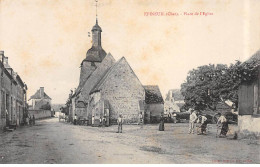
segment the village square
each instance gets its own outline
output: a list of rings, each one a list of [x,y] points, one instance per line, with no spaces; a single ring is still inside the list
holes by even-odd
[[[27,82],[27,76],[18,74],[29,74],[25,69],[21,73],[19,66],[11,66],[12,57],[8,57],[8,49],[0,48],[0,85],[1,91],[0,102],[0,164],[97,164],[101,163],[146,164],[196,163],[217,164],[221,163],[236,164],[256,164],[260,163],[260,76],[260,52],[259,47],[243,61],[237,60],[227,63],[223,61],[216,63],[208,62],[191,68],[187,71],[183,81],[179,81],[179,88],[167,87],[167,91],[156,75],[152,75],[152,82],[142,82],[149,70],[142,69],[140,73],[135,65],[143,61],[143,65],[147,60],[147,54],[139,59],[130,59],[128,53],[120,55],[113,54],[113,48],[104,48],[103,38],[111,39],[109,32],[102,36],[107,30],[101,26],[103,20],[99,18],[98,0],[95,0],[90,9],[95,9],[95,16],[88,15],[92,27],[83,27],[90,30],[80,37],[91,42],[84,46],[84,56],[80,56],[80,63],[76,65],[70,62],[77,56],[67,60],[66,68],[79,69],[79,74],[68,72],[71,77],[78,75],[76,87],[64,90],[58,95],[65,100],[61,103],[56,103],[55,91],[64,87],[71,79],[67,77],[54,76],[54,73],[46,74],[52,67],[52,61],[42,62],[34,69],[43,69],[41,80],[31,91],[29,86],[35,81]],[[53,67],[61,71],[66,69],[59,69],[58,64],[65,64],[65,57],[61,57]],[[156,61],[149,65],[151,70],[159,66]],[[153,51],[161,51],[156,46]],[[65,34],[69,33],[71,29],[66,29]],[[33,72],[29,75],[37,77]],[[206,13],[211,17],[213,13]],[[66,53],[63,49],[61,55]],[[67,44],[71,40],[65,40]],[[59,41],[59,45],[65,43]],[[24,62],[32,60],[28,58]],[[54,78],[48,81],[48,77]],[[167,75],[171,75],[170,71]]]

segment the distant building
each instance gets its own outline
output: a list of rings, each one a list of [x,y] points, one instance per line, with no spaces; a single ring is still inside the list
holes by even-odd
[[[36,110],[40,109],[44,109],[49,110],[51,109],[51,99],[44,91],[44,87],[40,87],[40,89],[38,89],[34,95],[32,95],[28,101],[32,102],[31,103],[29,110],[30,109]]]
[[[181,93],[179,89],[172,89],[170,90],[169,90],[166,96],[165,102],[164,105],[164,111],[167,115],[170,111],[170,113],[175,112],[181,112],[181,107],[185,104],[184,102],[184,98]]]
[[[239,131],[241,135],[247,135],[254,134],[258,136],[259,138],[260,134],[260,83],[260,49],[258,52],[253,55],[250,59],[242,64],[243,68],[246,64],[250,64],[254,66],[254,67],[257,71],[257,75],[250,81],[243,81],[239,87],[238,94],[238,121]]]
[[[26,85],[21,78],[12,68],[8,63],[8,59],[9,58],[4,55],[4,51],[0,51],[0,71],[1,75],[0,80],[0,90],[1,88],[0,105],[1,110],[0,115],[0,128],[3,129],[7,128],[12,125],[13,126],[17,126],[21,125],[25,123],[25,118],[27,114],[27,106],[26,99],[27,87]]]
[[[101,46],[101,34],[102,30],[98,23],[96,19],[96,23],[92,29],[92,47],[87,51],[86,58],[82,61],[81,66],[80,78],[79,85],[75,92],[69,98],[67,105],[69,109],[69,116],[71,121],[73,117],[76,113],[81,118],[85,118],[91,121],[93,116],[98,124],[100,117],[105,117],[109,125],[110,124],[116,124],[117,117],[121,114],[123,117],[124,123],[137,123],[141,112],[144,117],[146,123],[150,123],[150,117],[152,116],[159,117],[161,111],[163,111],[163,99],[157,100],[157,98],[162,96],[158,87],[159,86],[153,86],[147,87],[143,86],[125,58],[124,56],[120,60],[116,61],[110,53],[107,54]],[[145,96],[149,93],[155,91],[154,96]],[[149,103],[147,103],[147,98],[149,98]]]

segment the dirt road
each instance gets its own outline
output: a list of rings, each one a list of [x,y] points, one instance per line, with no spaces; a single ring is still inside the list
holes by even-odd
[[[260,153],[259,141],[247,140],[230,140],[223,138],[215,138],[215,132],[214,125],[210,125],[212,128],[207,136],[203,135],[187,134],[188,124],[165,124],[166,131],[158,131],[158,125],[145,125],[142,127],[135,125],[124,125],[122,134],[115,133],[118,127],[114,126],[104,128],[84,126],[76,126],[62,122],[58,122],[57,118],[51,119],[37,121],[35,126],[18,128],[17,131],[0,134],[0,163],[57,163],[61,164],[66,163],[154,163],[260,163],[259,151]]]

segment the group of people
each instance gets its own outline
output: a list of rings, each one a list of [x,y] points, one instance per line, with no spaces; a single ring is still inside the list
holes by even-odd
[[[207,129],[207,125],[209,122],[209,121],[206,116],[201,114],[197,111],[191,108],[189,110],[190,115],[189,120],[189,134],[194,134],[196,128],[196,133],[199,135],[206,134]],[[217,124],[217,136],[220,137],[226,137],[226,135],[229,129],[228,126],[228,121],[223,113],[218,119]],[[159,131],[164,131],[164,122],[165,120],[163,112],[161,115],[159,127]],[[219,130],[220,128],[220,132],[219,134]]]
[[[100,116],[99,121],[98,127],[99,125],[99,127],[103,127],[107,126],[107,118],[105,114],[104,116]],[[73,124],[76,125],[80,124],[80,120],[78,116],[76,115],[78,114],[75,114],[73,120]],[[95,124],[95,120],[96,120],[95,116],[92,116],[91,123],[92,126],[96,125]]]
[[[191,108],[189,110],[190,114],[189,125],[189,134],[194,134],[195,130],[195,127],[197,127],[196,130],[198,135],[206,134],[207,128],[208,120],[206,116],[202,115],[197,111]],[[228,122],[223,113],[219,118],[217,124],[217,129],[221,129],[220,133],[216,135],[218,135],[220,137],[225,137],[228,131]],[[119,114],[117,121],[118,126],[118,130],[117,133],[122,133],[122,129],[123,119],[122,114]],[[107,122],[107,120],[106,116],[100,116],[99,121],[99,127],[106,126]],[[164,114],[162,113],[160,118],[159,131],[164,131]],[[140,112],[139,117],[138,125],[143,125],[144,121],[142,112],[141,114]],[[74,119],[74,123],[76,126],[78,118],[76,114],[75,114]],[[96,117],[92,116],[92,125],[95,125],[95,118]]]
[[[189,133],[195,134],[194,133],[195,127],[197,123],[198,128],[197,126],[197,134],[205,134],[207,127],[208,122],[206,117],[204,115],[200,115],[200,113],[198,116],[198,112],[193,109],[189,109],[190,114],[189,125]]]
[[[190,114],[189,127],[189,133],[195,134],[194,133],[195,127],[197,124],[197,133],[198,135],[206,133],[207,127],[208,122],[206,116],[199,114],[199,112],[193,109],[189,109]],[[220,137],[226,137],[226,135],[228,131],[228,122],[224,114],[220,114],[222,115],[218,118],[217,125],[217,136]],[[219,134],[219,129],[221,129],[220,132]]]
[[[106,116],[100,116],[99,119],[99,125],[97,126],[101,127],[105,127],[107,123],[107,119]],[[92,116],[92,127],[95,123],[95,116]]]

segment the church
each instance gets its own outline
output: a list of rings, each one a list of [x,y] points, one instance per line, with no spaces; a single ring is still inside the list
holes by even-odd
[[[116,61],[113,56],[102,48],[101,41],[101,36],[102,30],[98,23],[98,19],[92,29],[92,47],[87,51],[85,59],[81,63],[81,67],[79,84],[76,90],[70,95],[69,102],[69,116],[71,121],[75,113],[79,119],[88,119],[88,124],[98,125],[100,118],[105,118],[107,126],[117,123],[117,119],[119,115],[123,115],[123,120],[125,124],[133,124],[138,123],[140,114],[142,114],[145,123],[149,123],[158,122],[163,109],[164,102],[158,86],[151,85],[144,87],[127,61],[125,57],[123,57]]]

